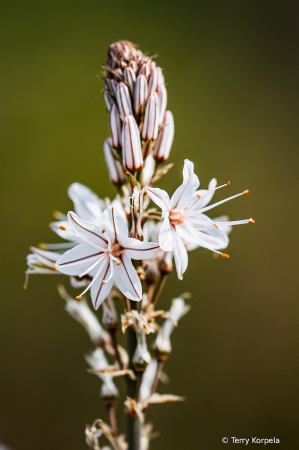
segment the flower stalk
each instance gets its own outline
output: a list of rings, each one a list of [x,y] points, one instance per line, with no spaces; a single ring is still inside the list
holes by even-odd
[[[91,372],[98,377],[101,383],[100,397],[107,410],[109,426],[98,418],[85,432],[87,445],[94,450],[149,450],[149,440],[155,436],[146,422],[146,412],[150,405],[184,400],[184,398],[170,394],[160,395],[157,391],[159,381],[165,379],[163,368],[172,351],[170,338],[179,321],[191,308],[185,304],[185,295],[174,299],[169,311],[156,309],[165,284],[175,265],[177,276],[181,281],[188,266],[188,252],[203,247],[227,259],[228,255],[222,252],[228,245],[232,225],[254,223],[253,219],[230,221],[226,215],[211,219],[206,213],[224,202],[247,195],[247,190],[210,205],[215,190],[230,185],[217,186],[217,180],[212,179],[207,189],[199,189],[200,183],[191,160],[184,160],[183,181],[171,197],[155,185],[171,168],[173,164],[163,165],[169,158],[174,136],[174,120],[171,111],[167,110],[167,93],[163,72],[154,59],[146,55],[135,45],[127,41],[119,41],[109,46],[107,60],[103,66],[104,100],[107,109],[110,135],[104,142],[104,155],[111,183],[117,187],[118,193],[112,202],[107,198],[101,199],[86,186],[73,182],[67,192],[75,207],[67,215],[55,213],[56,221],[49,224],[51,228],[64,242],[41,244],[39,248],[31,247],[32,252],[27,258],[28,268],[25,274],[64,274],[78,293],[73,299],[61,284],[58,289],[66,304],[66,310],[87,332],[95,349],[85,356]],[[119,433],[114,410],[121,397],[114,380],[122,376],[127,383],[125,405],[126,411],[126,429]],[[121,331],[127,335],[127,349],[120,347],[118,335]],[[150,354],[148,347],[148,334],[156,335]],[[103,308],[102,325],[91,306],[95,310]],[[122,309],[121,318],[117,312],[117,302]],[[100,447],[103,438],[109,446]]]

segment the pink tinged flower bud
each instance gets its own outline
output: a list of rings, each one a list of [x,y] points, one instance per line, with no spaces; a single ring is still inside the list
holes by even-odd
[[[147,63],[143,63],[140,68],[138,74],[141,75],[145,75],[147,77],[150,73],[150,67]]]
[[[142,131],[142,138],[144,141],[152,139],[154,140],[157,139],[158,135],[159,118],[160,112],[159,98],[157,92],[153,92],[149,95],[145,111],[145,115],[144,120]]]
[[[121,147],[121,138],[122,140],[121,133],[121,120],[120,118],[118,109],[116,104],[113,104],[110,110],[109,117],[109,123],[112,140],[112,146],[116,149],[120,149]]]
[[[162,72],[162,69],[159,67],[157,67],[158,77],[158,84],[165,84],[165,81],[164,76]]]
[[[111,79],[110,83],[111,87],[111,93],[115,95],[116,98],[117,88],[118,82],[116,80],[112,79]]]
[[[114,99],[107,89],[105,89],[104,92],[104,99],[106,106],[106,107],[108,111],[109,112],[112,106],[115,102]]]
[[[117,103],[121,117],[123,118],[129,115],[132,115],[132,107],[130,95],[129,90],[125,83],[122,82],[117,85],[117,89],[116,96]]]
[[[133,116],[131,115],[125,117],[123,124],[122,135],[123,161],[124,166],[131,172],[139,170],[143,165],[143,161],[141,147],[140,137],[138,127],[136,122]]]
[[[156,62],[154,61],[153,60],[150,64],[150,70],[154,70],[152,69],[156,68]]]
[[[167,104],[167,92],[166,88],[164,84],[158,84],[157,92],[158,94],[160,105],[159,126],[163,121],[165,112]]]
[[[138,65],[136,61],[130,61],[130,66],[133,70],[135,74],[137,73],[138,69]]]
[[[134,93],[134,87],[136,79],[136,76],[132,68],[130,67],[126,67],[124,70],[124,81],[128,84],[131,96],[133,97]]]
[[[110,179],[112,183],[118,186],[120,186],[125,182],[126,176],[123,170],[122,166],[119,161],[115,159],[111,151],[112,142],[112,138],[108,138],[104,143],[104,154],[106,162],[108,169]]]
[[[170,111],[166,111],[164,115],[164,119],[162,124],[162,128],[159,134],[158,138],[157,143],[154,150],[154,158],[159,162],[163,162],[168,159],[174,135],[174,122],[172,113]]]
[[[116,68],[114,72],[115,72],[117,79],[122,80],[123,78],[123,70],[122,72],[121,68]]]
[[[143,113],[148,95],[148,88],[147,81],[145,75],[139,75],[136,80],[135,84],[134,93],[134,108],[136,115]]]
[[[155,92],[157,88],[158,84],[159,73],[157,68],[155,68],[151,71],[148,83],[149,90],[150,94],[151,92]]]

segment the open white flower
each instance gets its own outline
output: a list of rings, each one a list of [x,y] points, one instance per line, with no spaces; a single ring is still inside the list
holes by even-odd
[[[218,249],[222,249],[227,247],[229,241],[227,233],[228,226],[247,223],[254,223],[252,219],[236,221],[214,221],[203,213],[231,199],[248,194],[248,190],[206,207],[210,201],[216,189],[223,186],[216,187],[216,179],[212,179],[207,190],[197,190],[199,186],[199,179],[194,173],[194,166],[192,162],[186,159],[183,170],[183,183],[176,190],[170,200],[166,191],[157,188],[147,187],[146,191],[150,197],[162,210],[162,218],[164,219],[159,236],[159,241],[161,249],[165,251],[173,251],[177,271],[179,279],[182,279],[183,274],[187,268],[188,262],[188,256],[184,241],[204,247],[222,255],[224,257],[229,258],[226,254],[219,252]]]
[[[136,239],[128,237],[128,230],[126,222],[116,207],[109,206],[102,215],[100,221],[96,224],[81,219],[73,212],[68,212],[68,225],[65,230],[75,235],[79,245],[61,255],[54,266],[61,272],[70,275],[75,275],[82,277],[87,274],[93,277],[91,283],[77,299],[80,298],[90,287],[93,306],[97,309],[109,293],[115,283],[122,293],[127,297],[133,300],[140,301],[142,297],[141,283],[133,265],[131,259],[139,260],[146,259],[154,255],[159,249],[159,244],[142,242]]]

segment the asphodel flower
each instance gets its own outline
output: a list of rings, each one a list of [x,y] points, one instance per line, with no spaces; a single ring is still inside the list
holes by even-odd
[[[68,213],[68,232],[75,235],[80,244],[68,251],[58,258],[54,267],[63,273],[82,277],[88,274],[93,277],[92,281],[77,299],[80,299],[85,292],[90,289],[93,306],[97,309],[109,293],[115,283],[122,293],[127,297],[138,302],[142,297],[141,283],[131,260],[139,260],[146,259],[154,255],[159,249],[159,244],[142,242],[136,239],[128,237],[128,231],[127,224],[117,208],[109,206],[102,215],[99,223],[95,224],[85,221],[72,212]]]
[[[180,280],[188,265],[188,256],[184,241],[189,242],[208,249],[219,254],[227,259],[230,256],[217,250],[227,248],[229,241],[227,231],[228,226],[255,222],[251,219],[232,221],[214,221],[204,214],[204,213],[217,206],[234,198],[248,194],[247,190],[211,205],[207,206],[213,196],[214,192],[219,188],[229,185],[229,182],[222,186],[216,187],[217,184],[216,179],[212,179],[207,190],[197,190],[199,186],[199,180],[194,171],[194,166],[192,162],[186,159],[183,170],[183,183],[176,190],[170,200],[167,192],[158,188],[147,187],[146,192],[150,197],[162,210],[162,218],[164,219],[159,236],[159,243],[162,250],[167,251],[173,251],[177,272]]]

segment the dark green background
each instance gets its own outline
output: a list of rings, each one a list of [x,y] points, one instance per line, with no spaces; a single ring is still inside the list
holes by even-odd
[[[87,373],[83,354],[93,348],[83,330],[65,313],[56,289],[57,280],[64,281],[63,277],[31,276],[27,292],[23,290],[25,259],[29,246],[57,240],[48,227],[52,209],[67,211],[72,206],[66,195],[68,184],[78,181],[88,185],[101,196],[114,195],[114,189],[109,184],[102,152],[102,142],[108,135],[108,123],[101,92],[102,82],[96,78],[110,43],[119,39],[130,39],[151,54],[159,53],[158,63],[164,68],[169,98],[168,106],[174,114],[176,131],[171,157],[177,165],[160,185],[171,192],[180,184],[184,157],[193,160],[204,188],[214,175],[221,184],[230,179],[231,187],[216,194],[216,200],[249,188],[251,195],[220,206],[215,215],[226,213],[233,219],[253,217],[257,224],[234,228],[228,250],[230,260],[214,259],[209,251],[201,249],[189,255],[189,268],[181,282],[172,274],[160,305],[166,308],[173,297],[185,291],[193,291],[192,310],[181,322],[173,337],[173,353],[165,369],[172,383],[159,391],[187,396],[187,403],[152,407],[149,416],[162,437],[152,442],[152,449],[222,449],[222,436],[279,438],[283,449],[298,449],[298,340],[299,336],[298,275],[298,83],[299,5],[297,1],[255,0],[139,2],[70,1],[3,0],[1,4],[1,66],[0,79],[1,101],[1,235],[2,239],[0,336],[1,342],[0,415],[0,440],[19,450],[84,449],[84,425],[105,414],[99,400],[100,380]]]

